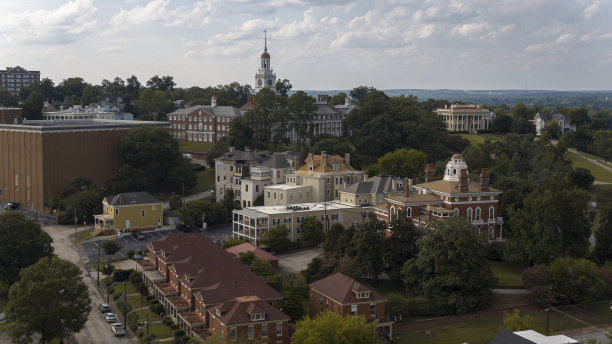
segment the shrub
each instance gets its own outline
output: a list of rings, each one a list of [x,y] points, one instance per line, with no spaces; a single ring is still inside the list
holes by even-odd
[[[113,274],[112,280],[115,282],[121,282],[126,281],[129,277],[132,271],[133,270],[130,270],[118,269],[114,271]]]
[[[121,292],[117,292],[113,294],[113,298],[114,300],[118,300],[122,295],[122,293]]]
[[[233,238],[226,240],[226,241],[223,245],[223,249],[224,249],[241,244],[246,242],[244,240],[237,238]]]
[[[178,330],[174,332],[174,337],[177,338],[182,337],[186,335],[185,331],[181,330]]]
[[[154,296],[152,295],[147,295],[145,298],[147,303],[150,304],[153,302],[154,298]]]
[[[494,242],[486,245],[485,244],[486,252],[486,258],[489,260],[499,261],[503,260],[504,244],[503,242]]]
[[[131,283],[135,285],[143,281],[142,280],[141,274],[134,270],[130,270],[132,271],[129,276],[129,279]]]
[[[138,327],[138,319],[134,316],[129,316],[127,320],[127,324],[128,326],[132,331],[136,331]]]
[[[127,257],[130,259],[132,259],[134,255],[134,251],[132,250],[128,250],[127,253]]]
[[[166,326],[171,327],[173,324],[172,320],[168,317],[165,317],[162,321],[162,323]]]
[[[102,272],[106,275],[111,275],[114,271],[115,269],[113,265],[111,264],[105,264],[102,270]]]
[[[155,303],[150,305],[150,310],[155,313],[159,315],[163,312],[164,312],[164,307],[162,304],[158,303]]]

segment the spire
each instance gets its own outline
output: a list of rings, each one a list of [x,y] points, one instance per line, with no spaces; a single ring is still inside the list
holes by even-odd
[[[264,52],[267,52],[267,30],[264,30],[264,40],[265,38]]]

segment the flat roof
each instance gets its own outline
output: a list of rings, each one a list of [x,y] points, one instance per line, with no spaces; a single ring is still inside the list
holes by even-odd
[[[357,208],[356,206],[344,204],[334,201],[330,202],[327,202],[326,206],[323,202],[317,203],[304,203],[284,205],[259,206],[253,207],[248,207],[241,210],[234,210],[235,213],[251,217],[262,217],[268,215],[286,214],[296,211],[325,211],[326,208],[329,211],[345,209],[353,209]],[[298,207],[294,211],[293,207]],[[289,210],[288,207],[292,207]]]
[[[307,185],[302,185],[282,184],[273,184],[275,185],[271,185],[264,187],[267,189],[287,190],[294,189],[304,188],[311,187]]]
[[[513,333],[531,341],[537,344],[574,344],[579,342],[572,338],[568,337],[564,335],[559,335],[547,336],[532,330],[527,330],[523,331],[518,331]]]
[[[22,124],[0,124],[0,130],[21,131],[37,131],[41,132],[54,131],[88,130],[107,129],[126,129],[137,126],[155,125],[156,126],[169,127],[170,123],[166,122],[150,121],[124,120],[85,119],[69,120],[24,120]]]

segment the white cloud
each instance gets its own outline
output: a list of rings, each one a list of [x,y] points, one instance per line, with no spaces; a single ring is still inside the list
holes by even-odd
[[[481,33],[489,28],[489,23],[479,22],[481,23],[470,23],[456,26],[451,30],[451,34],[455,35],[470,36]]]
[[[68,2],[54,10],[27,10],[20,13],[9,13],[4,15],[0,15],[0,39],[10,43],[43,44],[67,44],[72,42],[82,35],[95,28],[98,21],[92,18],[97,9],[93,4],[93,0],[76,0]]]
[[[108,52],[112,53],[117,52],[121,52],[125,50],[124,48],[117,46],[107,46],[99,49],[100,52]]]
[[[601,1],[597,0],[590,4],[584,9],[583,14],[585,18],[589,19],[599,12],[601,5]]]
[[[201,1],[197,2],[192,6],[180,6],[175,8],[171,8],[169,0],[152,0],[144,6],[137,6],[128,10],[122,9],[110,18],[109,24],[118,27],[126,25],[137,25],[154,22],[160,22],[167,26],[178,26],[185,25],[190,26],[198,23],[204,25],[210,22],[211,19],[209,15],[213,7],[209,1]]]

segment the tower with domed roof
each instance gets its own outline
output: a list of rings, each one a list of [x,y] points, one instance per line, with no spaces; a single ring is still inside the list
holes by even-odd
[[[258,93],[262,88],[268,88],[277,93],[276,86],[276,75],[271,67],[270,60],[270,55],[267,50],[267,33],[268,32],[264,31],[264,51],[261,55],[259,68],[255,76],[255,82],[254,93]]]

